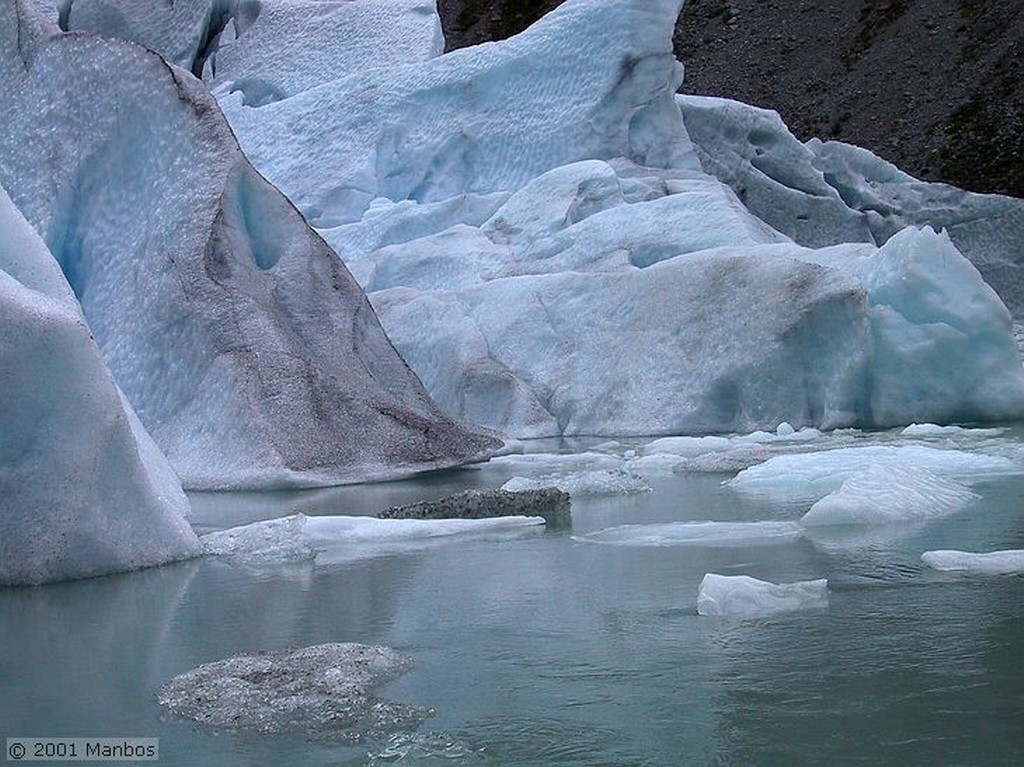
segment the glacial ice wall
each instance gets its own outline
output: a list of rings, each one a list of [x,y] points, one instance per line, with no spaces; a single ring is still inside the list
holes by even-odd
[[[395,345],[443,406],[469,420],[524,438],[565,434],[656,434],[746,431],[787,423],[827,427],[1006,418],[1024,413],[1024,381],[1005,306],[942,232],[911,229],[875,245],[876,219],[853,206],[817,166],[821,154],[792,140],[781,123],[764,116],[744,133],[732,117],[714,124],[736,144],[733,174],[745,180],[759,164],[766,180],[759,198],[699,170],[686,126],[675,92],[681,70],[667,53],[678,3],[570,1],[515,38],[396,67],[365,70],[257,108],[220,86],[217,97],[248,151],[340,252],[367,291]],[[908,205],[903,223],[928,223],[928,201]]]
[[[9,116],[0,135],[0,181],[61,264],[116,381],[187,486],[208,488],[358,481],[459,464],[485,454],[499,443],[492,437],[461,426],[437,408],[385,336],[363,293],[341,262],[288,202],[248,164],[212,97],[198,80],[139,46],[82,33],[63,34],[29,4],[20,0],[0,6],[0,83]]]
[[[350,14],[362,7],[366,47],[335,45],[318,32],[308,35],[308,0],[264,0],[257,15],[236,13],[208,61],[207,81],[254,164],[284,191],[344,259],[368,293],[391,339],[440,405],[464,419],[518,436],[746,432],[787,422],[797,427],[886,426],[917,421],[950,422],[1010,418],[1024,414],[1024,379],[1006,308],[957,248],[958,242],[999,286],[994,262],[1016,270],[1014,203],[918,183],[856,148],[797,143],[774,114],[718,100],[676,96],[682,69],[672,56],[671,35],[680,0],[570,0],[528,30],[508,40],[437,56],[429,15],[413,0],[397,4],[394,24],[381,21],[375,0],[346,4]],[[365,53],[376,45],[390,52],[377,63]]]
[[[734,189],[752,213],[809,248],[856,241],[883,243],[907,226],[929,226],[938,231],[944,229],[958,249],[971,260],[1018,320],[1024,313],[1024,201],[1004,196],[971,193],[948,185],[917,180],[867,150],[840,142],[813,139],[803,144],[791,134],[777,113],[726,99],[679,94],[676,98],[704,169]]]
[[[31,584],[91,576],[161,564],[198,555],[200,546],[186,518],[189,506],[178,479],[118,391],[72,293],[45,245],[0,187],[0,391],[0,552],[0,585]]]

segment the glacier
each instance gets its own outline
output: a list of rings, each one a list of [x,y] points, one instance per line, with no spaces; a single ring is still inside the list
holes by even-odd
[[[753,214],[802,245],[813,247],[860,241],[882,244],[909,225],[944,230],[961,253],[968,257],[1019,320],[1024,312],[1024,200],[998,195],[970,193],[946,184],[919,181],[865,149],[837,141],[796,140],[777,113],[727,99],[679,94],[676,99],[703,168],[734,190]]]
[[[742,433],[789,423],[796,428],[885,427],[919,421],[945,423],[1014,418],[1024,413],[1024,379],[1005,301],[961,253],[965,249],[990,278],[984,259],[1016,262],[1016,201],[921,186],[844,147],[799,144],[771,114],[675,95],[683,72],[671,54],[671,32],[680,1],[606,3],[570,0],[512,39],[437,56],[428,26],[417,28],[406,56],[374,63],[335,46],[328,80],[324,58],[309,66],[309,81],[280,52],[294,43],[249,47],[245,30],[229,43],[247,50],[247,66],[287,69],[296,86],[279,86],[274,100],[256,105],[220,65],[208,81],[247,154],[336,248],[368,294],[391,340],[439,404],[462,419],[517,437]],[[306,13],[302,4],[263,3],[269,25]],[[884,196],[887,212],[870,200],[852,204],[853,187]],[[366,32],[374,41],[405,33],[370,23]]]
[[[0,182],[60,262],[118,385],[187,487],[207,489],[315,485],[388,478],[483,458],[501,443],[496,437],[459,424],[438,409],[386,337],[365,296],[342,263],[288,202],[248,164],[215,102],[200,81],[139,46],[82,33],[64,34],[31,4],[20,0],[0,6],[0,81],[9,115],[0,138]]]
[[[120,393],[85,322],[76,299],[47,247],[0,187],[0,400],[0,498],[0,586],[33,584],[84,577],[157,565],[197,556],[201,547],[187,520],[189,504],[177,477]]]
[[[771,457],[762,475],[748,468],[733,487],[788,484],[768,475],[824,430],[1001,420],[1024,416],[1024,373],[1013,334],[1022,233],[1020,202],[918,182],[866,151],[833,142],[797,142],[774,113],[721,100],[678,95],[684,71],[672,54],[671,33],[683,0],[572,0],[510,40],[443,54],[438,18],[430,0],[360,0],[356,2],[193,0],[151,7],[128,0],[15,0],[0,7],[0,81],[11,115],[0,137],[0,183],[59,264],[118,388],[186,487],[208,489],[310,486],[390,478],[485,458],[507,438],[677,435],[628,455],[551,459],[547,477],[536,464],[517,482],[568,482],[581,492],[643,491],[647,478],[682,470],[738,469]],[[864,487],[897,493],[905,517],[920,514],[913,484],[870,467],[892,452],[862,455],[817,483],[811,500],[861,516]],[[944,482],[968,481],[931,455],[907,469],[924,467]],[[968,502],[971,490],[948,484],[949,508]],[[983,472],[1009,470],[992,456]]]
[[[743,433],[787,423],[797,428],[885,427],[919,421],[946,423],[1013,418],[1024,413],[1024,379],[1012,333],[1012,290],[995,278],[991,263],[1018,261],[1017,201],[920,184],[853,146],[796,142],[775,114],[727,101],[677,95],[683,70],[672,54],[671,33],[682,0],[605,2],[570,0],[514,38],[441,55],[431,4],[405,0],[384,11],[376,0],[326,7],[304,0],[225,4],[204,33],[212,40],[202,73],[247,155],[336,249],[366,291],[391,340],[440,406],[458,417],[513,437]],[[104,27],[104,33],[137,39],[133,21]],[[1004,293],[993,291],[961,252],[966,251]],[[101,0],[133,16],[131,2]],[[361,30],[357,43],[344,17]]]

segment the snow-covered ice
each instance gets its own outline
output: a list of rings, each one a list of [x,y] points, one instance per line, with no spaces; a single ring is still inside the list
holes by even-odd
[[[704,576],[700,585],[697,600],[697,613],[706,616],[725,616],[743,618],[754,618],[801,610],[828,608],[828,588],[826,579],[777,584],[744,575],[730,576],[709,573]]]
[[[384,334],[364,294],[337,257],[309,227],[296,210],[248,164],[213,98],[199,81],[138,46],[82,33],[64,35],[21,2],[0,5],[0,88],[7,96],[7,118],[0,136],[0,183],[47,243],[66,274],[117,383],[188,488],[210,488],[329,484],[391,477],[461,463],[487,454],[500,443],[493,437],[462,426],[438,409]]]
[[[607,528],[591,533],[575,536],[574,540],[582,542],[632,546],[682,546],[737,547],[784,544],[799,539],[804,532],[798,523],[786,521],[735,522],[711,521],[681,521],[679,522],[623,525]]]
[[[802,525],[870,525],[920,521],[943,517],[962,510],[980,497],[960,482],[940,476],[921,466],[896,463],[870,463],[866,469],[850,474],[838,489],[816,502],[801,519]]]
[[[1024,574],[1024,550],[1017,550],[1003,550],[984,553],[977,553],[954,550],[940,550],[928,551],[922,554],[922,561],[931,568],[941,571],[983,575]]]
[[[73,294],[46,245],[17,210],[4,190],[0,191],[0,413],[0,585],[29,584],[93,576],[157,565],[198,555],[200,546],[186,518],[189,506],[177,477],[123,398],[103,360]]]

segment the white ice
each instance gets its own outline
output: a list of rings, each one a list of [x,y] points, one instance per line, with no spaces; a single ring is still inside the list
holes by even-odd
[[[434,56],[425,17],[405,62],[370,67],[360,49],[330,44],[323,53],[350,74],[326,81],[316,54],[307,60],[297,33],[310,13],[308,1],[270,3],[256,20],[235,17],[235,52],[246,51],[246,67],[278,68],[299,85],[276,87],[273,103],[249,107],[245,91],[217,86],[221,105],[258,168],[281,187],[352,265],[394,343],[440,405],[458,416],[512,436],[705,434],[800,428],[872,427],[1012,418],[1024,414],[1024,378],[1005,306],[943,233],[913,228],[877,239],[870,213],[846,201],[847,189],[886,180],[869,158],[796,142],[775,115],[715,101],[676,99],[681,70],[670,51],[680,0],[570,0],[528,30],[509,40]],[[933,214],[942,206],[921,192],[903,220],[943,225]],[[989,216],[984,231],[1009,238],[1016,219]],[[701,171],[719,144],[726,148],[716,173],[738,190]],[[644,457],[636,471],[675,471],[669,460]],[[367,35],[375,40],[392,32],[368,21]],[[695,149],[686,132],[685,119],[703,136]],[[697,456],[704,464],[737,465],[737,461]],[[738,178],[758,179],[741,196]],[[957,215],[974,210],[961,194]],[[898,207],[897,193],[886,193],[885,204]],[[861,182],[832,180],[861,172]]]
[[[697,600],[697,613],[706,616],[723,616],[743,618],[754,618],[789,612],[828,607],[828,588],[826,579],[777,584],[744,575],[730,576],[709,573],[704,576],[700,585]]]
[[[82,33],[64,35],[22,6],[6,2],[0,8],[0,89],[6,96],[6,118],[0,137],[0,180],[62,266],[117,383],[188,487],[208,489],[329,484],[385,478],[461,463],[488,453],[499,440],[461,426],[439,410],[388,340],[357,282],[284,197],[248,164],[214,100],[199,81],[138,46]]]
[[[382,519],[360,516],[309,516],[298,514],[282,518],[258,522],[201,536],[204,553],[245,561],[281,561],[310,559],[316,557],[321,561],[365,558],[396,547],[403,548],[415,547],[456,536],[517,533],[544,525],[543,517],[510,516],[497,518],[428,520],[414,519]]]
[[[598,470],[543,474],[533,477],[516,476],[505,482],[500,489],[510,491],[516,491],[536,489],[547,487],[556,487],[567,492],[574,498],[585,496],[622,495],[650,492],[652,487],[645,479],[625,471],[602,469]]]
[[[411,62],[421,62],[441,54],[445,43],[433,0],[361,0],[357,2],[325,3],[318,0],[262,0],[257,4],[238,3],[233,17],[219,37],[217,47],[208,60],[203,76],[215,93],[240,91],[246,104],[257,107],[368,69],[388,69]],[[129,0],[119,0],[122,6],[137,5]]]
[[[671,34],[682,0],[632,0],[626,3],[568,2],[525,32],[502,43],[478,46],[419,62],[360,71],[259,108],[245,106],[241,94],[225,94],[219,98],[245,150],[259,169],[294,201],[315,226],[333,226],[358,219],[376,197],[432,202],[464,193],[486,193],[516,189],[546,170],[578,160],[623,156],[654,166],[699,169],[672,97],[683,71],[672,55]]]
[[[572,537],[575,541],[630,546],[675,546],[740,547],[789,543],[803,536],[803,530],[797,523],[785,521],[735,522],[708,521],[682,521],[678,522],[622,525]]]
[[[922,561],[931,568],[942,571],[984,575],[1000,575],[1024,573],[1024,550],[1003,550],[984,553],[977,553],[954,550],[940,550],[928,551],[922,554]]]
[[[906,226],[930,226],[936,230],[945,229],[958,249],[971,260],[1018,318],[1024,310],[1024,249],[1024,201],[1004,196],[975,194],[943,184],[918,181],[867,150],[840,142],[812,139],[804,145],[792,135],[775,112],[720,98],[680,95],[676,99],[704,169],[742,194],[742,199],[751,212],[801,244],[815,247],[856,241],[883,243]]]
[[[855,475],[862,475],[874,466],[882,464],[894,471],[876,470],[871,476],[857,480],[853,486],[871,486],[876,491],[885,486],[888,494],[902,496],[902,502],[913,507],[915,490],[906,485],[907,472],[925,470],[938,477],[963,482],[990,476],[1018,473],[1022,468],[1007,458],[951,449],[941,449],[919,445],[870,445],[817,452],[774,456],[765,462],[745,469],[725,484],[739,492],[796,500],[816,500],[841,489],[844,483]],[[855,491],[851,488],[836,501],[837,506],[850,500]],[[948,496],[957,495],[949,485]]]
[[[838,489],[816,502],[802,518],[801,523],[806,526],[847,525],[871,525],[921,521],[943,517],[962,510],[980,497],[960,482],[940,476],[919,465],[895,463],[870,463],[866,469],[850,474]]]
[[[0,187],[0,367],[0,498],[0,585],[32,584],[126,571],[196,556],[200,546],[186,518],[189,506],[177,477],[123,398],[103,360],[71,290],[46,245],[17,210],[5,191]]]

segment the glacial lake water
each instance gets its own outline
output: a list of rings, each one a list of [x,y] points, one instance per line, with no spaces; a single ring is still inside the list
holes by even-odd
[[[207,559],[130,574],[36,588],[0,590],[0,737],[159,737],[162,765],[876,765],[1024,765],[1024,576],[966,577],[930,571],[919,560],[927,548],[982,550],[1024,548],[1024,475],[996,477],[973,485],[982,498],[960,514],[927,523],[874,530],[820,531],[772,545],[636,546],[587,543],[577,537],[615,525],[697,520],[797,520],[809,504],[742,495],[721,484],[728,474],[673,474],[651,479],[651,493],[574,498],[572,531],[526,531],[356,550],[332,561],[244,564]],[[381,691],[382,697],[436,709],[418,732],[355,745],[318,744],[302,738],[211,731],[165,718],[155,696],[163,683],[194,666],[240,653],[348,641],[388,645],[414,656],[416,667]],[[461,470],[398,483],[298,493],[195,496],[194,525],[204,531],[290,514],[358,514],[472,487],[496,487],[515,472],[506,467]],[[695,611],[698,585],[706,572],[745,574],[777,582],[828,578],[829,607],[751,620],[701,617]]]

